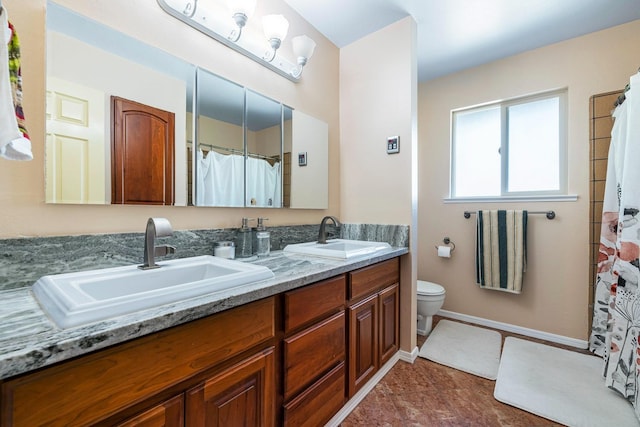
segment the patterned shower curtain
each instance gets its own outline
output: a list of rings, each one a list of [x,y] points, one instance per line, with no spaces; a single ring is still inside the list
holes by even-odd
[[[616,107],[613,115],[615,119],[609,153],[603,211],[594,307],[594,315],[590,340],[590,350],[604,358],[603,374],[606,386],[618,392],[633,404],[637,416],[640,420],[640,386],[639,382],[640,360],[640,292],[638,288],[640,274],[640,73],[631,77],[625,101]]]

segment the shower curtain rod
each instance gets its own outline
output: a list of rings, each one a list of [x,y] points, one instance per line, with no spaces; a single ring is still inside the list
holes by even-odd
[[[626,99],[626,92],[630,90],[630,86],[631,85],[627,84],[624,89],[622,94],[618,96],[615,102],[614,103],[614,107],[616,107],[622,104]]]
[[[614,107],[616,107],[622,104],[626,99],[626,95],[625,95],[630,89],[630,84],[626,84],[622,94],[618,96],[615,102],[614,103]],[[640,74],[640,68],[639,66],[638,71]]]
[[[206,147],[212,149],[223,151],[233,154],[244,155],[244,152],[241,150],[209,144],[202,143],[197,144],[202,147]],[[248,152],[247,155],[256,158],[268,160],[272,160],[279,161],[281,156],[266,156],[261,154],[253,153]]]
[[[551,210],[552,211],[527,211],[528,214],[533,214],[537,215],[538,214],[542,214],[546,215],[547,219],[551,220],[555,218],[556,214],[555,215],[555,211]],[[464,216],[467,220],[471,215],[475,215],[476,213],[477,212],[464,211]]]

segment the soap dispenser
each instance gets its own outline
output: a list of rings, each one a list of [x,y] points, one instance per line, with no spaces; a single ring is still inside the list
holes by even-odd
[[[266,228],[263,222],[269,218],[258,218],[256,234],[257,240],[257,245],[256,252],[258,257],[265,257],[269,256],[270,252],[270,232]]]
[[[242,218],[242,225],[238,232],[238,242],[236,250],[236,256],[239,258],[248,258],[253,255],[252,234],[251,229],[248,224],[249,221],[254,219],[252,218]]]

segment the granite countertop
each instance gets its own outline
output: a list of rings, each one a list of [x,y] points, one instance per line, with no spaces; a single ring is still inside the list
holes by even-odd
[[[270,268],[276,277],[257,283],[157,307],[118,317],[68,329],[59,329],[45,314],[34,297],[30,286],[0,291],[0,379],[8,378],[151,333],[194,320],[231,308],[296,288],[408,253],[408,247],[393,247],[370,256],[364,256],[344,261],[285,254],[281,251],[272,252],[269,257],[258,259],[251,262]]]

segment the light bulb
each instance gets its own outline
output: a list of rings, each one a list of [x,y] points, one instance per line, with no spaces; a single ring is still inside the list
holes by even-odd
[[[264,34],[268,40],[276,39],[282,42],[285,38],[288,31],[289,23],[283,15],[275,14],[267,15],[262,18]]]
[[[309,37],[305,35],[301,35],[293,38],[292,41],[292,48],[295,55],[299,58],[304,58],[305,62],[312,57],[316,46],[316,43]]]

